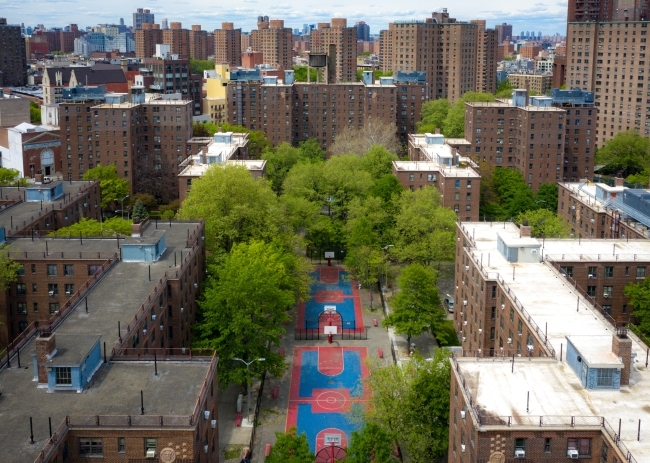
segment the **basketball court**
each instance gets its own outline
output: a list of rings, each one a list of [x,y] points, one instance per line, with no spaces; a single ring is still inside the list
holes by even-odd
[[[346,416],[352,404],[365,404],[369,392],[361,381],[369,376],[369,371],[364,363],[367,353],[366,347],[295,347],[294,354],[286,429],[296,425],[299,433],[305,432],[311,449],[315,453],[326,447],[333,445],[344,448],[348,445],[351,434],[355,427]]]
[[[363,315],[359,291],[356,282],[348,280],[346,271],[339,268],[323,267],[315,270],[311,275],[315,282],[311,285],[310,292],[311,296],[310,300],[299,305],[297,323],[297,329],[317,329],[321,332],[324,325],[336,326],[340,329],[355,330],[362,332],[364,330]],[[336,312],[336,316],[330,314],[323,316],[327,312]]]

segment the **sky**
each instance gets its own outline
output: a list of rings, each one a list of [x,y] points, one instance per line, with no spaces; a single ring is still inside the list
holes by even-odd
[[[387,27],[389,22],[399,20],[426,19],[434,11],[447,7],[451,16],[463,21],[474,19],[486,19],[489,27],[505,22],[513,25],[513,35],[519,35],[521,31],[540,31],[545,35],[566,34],[567,0],[503,0],[491,3],[480,0],[465,0],[461,5],[445,4],[436,5],[420,0],[411,0],[405,9],[393,0],[369,0],[365,2],[352,2],[348,0],[331,0],[331,3],[320,0],[241,0],[233,2],[218,0],[144,0],[141,5],[125,0],[115,0],[97,3],[79,0],[0,0],[0,15],[7,17],[9,23],[30,25],[43,24],[47,27],[61,27],[74,22],[82,28],[103,23],[118,23],[121,17],[129,27],[132,23],[132,14],[137,7],[150,8],[155,15],[156,24],[166,17],[170,21],[180,21],[186,29],[197,23],[205,30],[219,29],[222,21],[235,22],[235,27],[247,32],[256,27],[257,15],[267,15],[272,19],[285,19],[285,27],[302,28],[303,23],[312,24],[329,21],[333,17],[346,17],[350,26],[357,21],[365,21],[370,27],[372,35]]]

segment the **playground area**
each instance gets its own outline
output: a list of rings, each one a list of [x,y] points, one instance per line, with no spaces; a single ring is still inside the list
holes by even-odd
[[[356,282],[349,279],[347,272],[341,268],[323,267],[315,270],[311,275],[315,282],[311,286],[310,290],[311,298],[308,302],[299,305],[296,329],[324,331],[324,326],[335,326],[339,334],[343,330],[355,330],[360,332],[364,331],[363,316],[359,291]]]
[[[349,421],[347,414],[352,404],[364,405],[369,393],[362,381],[369,376],[369,371],[364,362],[368,350],[364,347],[295,347],[294,354],[286,427],[297,426],[299,433],[305,432],[311,449],[316,455],[323,449],[348,447],[351,432],[356,426]]]

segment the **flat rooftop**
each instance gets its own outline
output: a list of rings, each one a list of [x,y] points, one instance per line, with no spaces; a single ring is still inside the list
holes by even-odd
[[[198,162],[198,156],[191,156],[197,160],[194,164],[191,164],[184,168],[178,175],[180,177],[198,177],[203,176],[208,169],[212,166],[237,165],[243,166],[252,171],[263,171],[267,160],[229,160],[224,163],[200,164]]]
[[[106,344],[109,353],[118,339],[118,321],[124,335],[129,324],[140,306],[167,271],[173,272],[180,267],[182,251],[186,255],[191,250],[187,246],[187,236],[193,232],[199,223],[173,222],[159,222],[157,230],[155,223],[151,222],[145,229],[141,240],[132,238],[120,241],[119,243],[150,242],[153,236],[165,231],[166,249],[159,260],[152,263],[126,262],[120,261],[95,285],[87,296],[88,306],[88,314],[85,310],[85,304],[80,304],[68,314],[65,320],[57,330],[56,334],[75,335],[99,335]],[[44,239],[32,241],[28,239],[19,239],[9,240],[12,250],[44,253],[47,244],[49,255],[55,255],[60,252],[71,253],[82,249],[85,257],[91,256],[97,251],[103,257],[119,251],[116,238],[108,239],[84,239],[82,248],[78,239]],[[152,273],[149,281],[149,268]]]
[[[631,332],[632,350],[638,354],[630,376],[630,386],[618,390],[586,390],[581,386],[575,373],[566,363],[547,359],[552,370],[535,370],[541,366],[535,362],[528,363],[518,358],[515,369],[526,368],[511,387],[507,385],[513,376],[507,359],[501,363],[471,359],[459,359],[459,363],[474,362],[479,366],[467,367],[481,369],[480,380],[490,385],[485,389],[494,397],[485,399],[499,415],[525,415],[525,399],[516,402],[511,398],[521,396],[521,389],[533,391],[545,399],[535,414],[558,415],[589,415],[604,416],[611,425],[622,418],[622,439],[639,461],[650,461],[650,438],[636,442],[636,429],[639,419],[648,423],[650,418],[650,375],[641,358],[647,348]],[[584,298],[548,263],[509,263],[497,249],[497,233],[510,236],[509,241],[517,242],[520,229],[511,223],[466,222],[461,225],[476,244],[467,250],[474,260],[491,279],[499,275],[535,323],[543,329],[547,326],[549,342],[558,356],[561,348],[566,352],[566,337],[595,336],[611,338],[616,331],[589,302]],[[569,240],[544,240],[544,256],[568,250],[587,250],[611,255],[614,245],[624,253],[650,254],[650,243],[643,240],[628,242],[617,240]],[[575,396],[575,391],[585,399],[583,403]],[[543,289],[534,292],[531,288]],[[520,389],[511,389],[518,385]]]
[[[102,365],[82,392],[60,392],[48,393],[46,388],[37,388],[31,359],[35,351],[35,342],[33,339],[21,352],[21,369],[12,361],[12,368],[0,371],[0,439],[5,445],[0,446],[0,460],[4,463],[32,463],[49,439],[48,416],[51,420],[54,430],[66,416],[121,415],[133,415],[134,420],[140,417],[140,391],[144,392],[145,418],[152,415],[187,416],[193,414],[195,405],[210,367],[210,362],[197,360],[190,362],[158,362],[158,376],[155,375],[153,362],[110,362]],[[29,417],[33,418],[34,444],[30,444],[30,430]],[[187,425],[189,421],[178,418],[178,423]]]
[[[413,171],[418,172],[431,171],[444,172],[444,177],[480,178],[480,174],[473,169],[469,167],[448,166],[429,161],[394,161],[393,164],[398,171]]]
[[[58,183],[63,183],[63,188],[64,196],[54,201],[48,202],[28,202],[25,201],[12,207],[6,209],[0,210],[0,228],[3,227],[8,231],[17,227],[22,229],[28,226],[39,218],[39,214],[43,214],[51,211],[52,209],[57,210],[61,209],[64,197],[67,198],[70,193],[74,200],[74,195],[82,189],[93,183],[88,181],[75,181],[71,182],[53,182],[44,186],[49,189]],[[24,198],[25,192],[25,187],[0,187],[2,198],[13,199],[20,199]],[[28,188],[32,188],[38,185],[29,185]]]

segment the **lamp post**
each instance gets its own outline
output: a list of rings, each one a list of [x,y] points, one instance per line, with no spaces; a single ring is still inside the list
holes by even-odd
[[[123,207],[124,201],[125,199],[129,198],[130,194],[129,196],[128,194],[120,200],[121,202],[121,217],[123,220],[124,205]]]
[[[252,422],[250,416],[251,400],[251,396],[252,380],[250,385],[247,380],[248,401],[247,399],[248,414],[247,418],[248,420],[248,424],[252,426]],[[249,373],[250,378],[250,365],[257,361],[265,361],[265,358],[258,358],[248,362],[240,358],[233,358],[232,360],[240,361],[246,365]]]

